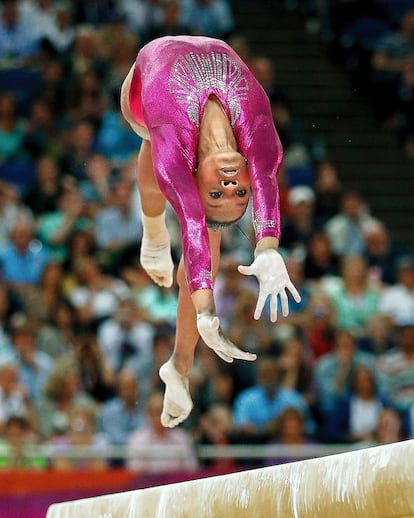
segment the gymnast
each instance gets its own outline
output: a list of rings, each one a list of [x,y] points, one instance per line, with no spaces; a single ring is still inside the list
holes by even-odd
[[[259,319],[268,297],[270,297],[270,320],[276,322],[279,295],[283,316],[288,314],[288,289],[297,303],[301,298],[290,280],[283,258],[278,251],[280,234],[279,194],[277,176],[283,157],[283,151],[272,118],[269,102],[265,92],[240,57],[224,41],[200,36],[167,36],[150,41],[140,51],[122,86],[121,93],[121,111],[133,130],[143,138],[138,157],[137,182],[141,200],[143,229],[140,257],[141,265],[156,284],[166,287],[172,286],[174,265],[171,256],[169,235],[165,220],[166,201],[170,203],[180,224],[183,255],[178,266],[177,281],[179,289],[175,344],[171,358],[160,368],[159,374],[166,387],[161,421],[164,426],[172,428],[186,419],[193,407],[188,378],[199,336],[226,363],[238,359],[253,361],[256,355],[240,350],[224,336],[215,310],[213,288],[219,266],[221,230],[238,221],[242,217],[252,197],[252,218],[256,241],[252,265],[238,267],[239,272],[246,275],[255,275],[260,286],[254,318]]]

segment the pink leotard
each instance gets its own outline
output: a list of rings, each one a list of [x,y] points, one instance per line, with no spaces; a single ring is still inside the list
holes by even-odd
[[[186,276],[190,292],[200,289],[212,289],[211,261],[204,208],[193,175],[196,165],[197,149],[200,123],[208,97],[214,95],[219,99],[231,123],[240,153],[247,159],[251,184],[253,208],[253,222],[257,241],[266,236],[280,237],[280,218],[277,174],[283,159],[282,147],[274,126],[268,97],[247,66],[229,46],[220,40],[197,36],[175,36],[159,38],[150,42],[141,49],[137,57],[129,97],[130,107],[136,122],[149,129],[155,172],[160,188],[172,206],[180,223]]]

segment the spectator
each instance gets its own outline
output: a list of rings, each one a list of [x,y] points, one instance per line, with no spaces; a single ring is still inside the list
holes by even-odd
[[[397,282],[384,290],[380,298],[378,310],[380,314],[389,319],[394,324],[403,323],[407,321],[414,320],[414,257],[407,255],[401,257],[397,263]]]
[[[319,409],[324,415],[332,410],[335,406],[337,398],[345,396],[349,391],[351,386],[353,374],[356,368],[362,365],[370,368],[374,368],[374,359],[373,355],[358,350],[356,340],[352,334],[348,331],[341,330],[336,333],[335,346],[333,351],[322,356],[316,361],[314,369],[314,379],[316,392],[317,402]]]
[[[81,389],[99,404],[114,396],[115,375],[110,367],[108,362],[98,346],[96,336],[92,333],[84,332],[76,335],[72,344],[72,349],[71,354],[78,366]]]
[[[233,417],[235,430],[243,441],[250,440],[256,436],[268,438],[270,433],[273,433],[279,416],[288,407],[297,408],[305,417],[307,421],[307,428],[311,429],[313,425],[310,419],[309,407],[304,397],[295,390],[282,387],[278,362],[273,358],[262,357],[257,360],[257,380],[255,385],[240,392],[235,399],[233,409]]]
[[[69,422],[68,429],[64,434],[51,438],[47,443],[52,453],[51,468],[57,470],[66,470],[70,469],[83,470],[103,470],[107,468],[109,463],[107,458],[108,444],[106,437],[97,431],[96,424],[96,405],[90,402],[86,403],[74,403],[69,412],[68,419]],[[83,457],[74,458],[67,454],[70,448],[83,447],[86,451]]]
[[[23,315],[14,315],[12,323],[11,338],[14,349],[13,354],[13,359],[17,366],[19,374],[19,380],[27,393],[31,402],[35,403],[41,394],[52,371],[53,367],[53,359],[37,348],[37,328]]]
[[[132,254],[134,258],[138,253],[138,245],[140,241],[142,233],[141,222],[139,215],[139,211],[134,207],[131,192],[132,187],[131,182],[123,181],[115,184],[112,191],[109,206],[98,211],[95,217],[95,231],[96,241],[101,251],[101,261],[109,272],[116,272],[127,263]]]
[[[313,191],[309,186],[299,185],[290,189],[289,196],[289,201],[291,209],[290,216],[286,219],[282,225],[282,231],[281,246],[291,252],[298,250],[303,253],[307,245],[310,236],[314,228],[313,214],[314,208],[314,195]]]
[[[336,324],[339,329],[347,330],[359,337],[364,337],[366,334],[366,329],[370,319],[377,311],[379,299],[379,293],[369,285],[368,271],[365,259],[361,256],[350,256],[344,257],[341,268],[341,281],[338,287],[329,290],[329,295],[335,308],[336,316]]]
[[[75,405],[83,403],[92,403],[93,401],[91,397],[81,390],[79,370],[77,365],[73,358],[67,355],[55,362],[43,390],[42,394],[38,394],[35,403],[35,407],[38,418],[38,432],[43,440],[47,440],[55,436],[63,435],[68,429],[70,424],[70,412]]]
[[[62,262],[66,260],[68,256],[67,241],[74,230],[87,227],[90,222],[84,214],[84,208],[78,187],[73,181],[67,181],[63,187],[57,202],[56,210],[42,214],[38,220],[37,229],[39,238],[49,249],[54,260]]]
[[[29,220],[32,216],[32,213],[28,206],[21,203],[21,199],[17,190],[13,185],[0,179],[0,256],[5,246],[9,243],[8,242],[13,228],[17,220],[23,217]]]
[[[369,270],[369,276],[372,282],[380,286],[394,284],[396,281],[396,268],[398,261],[403,254],[402,250],[393,242],[390,236],[389,231],[385,224],[379,220],[372,219],[363,224],[363,229],[365,244],[365,254]]]
[[[19,382],[18,376],[19,374],[17,366],[11,361],[4,363],[0,363],[0,433],[4,432],[5,426],[10,418],[17,416],[26,418],[33,431],[35,428],[35,418],[32,404],[29,400],[27,391]]]
[[[39,41],[36,32],[36,28],[31,22],[27,23],[19,12],[17,0],[5,0],[2,6],[0,24],[0,59],[5,60],[9,60],[18,64],[36,56],[39,46]]]
[[[65,297],[63,297],[57,300],[53,311],[49,316],[49,320],[40,325],[38,336],[38,346],[39,350],[44,352],[55,360],[69,351],[74,341],[78,325],[74,308]]]
[[[190,34],[191,31],[189,27],[183,23],[182,16],[183,12],[182,3],[180,0],[165,0],[162,4],[162,10],[160,14],[160,19],[155,21],[151,31],[151,39],[154,39],[158,37]]]
[[[338,255],[333,252],[330,242],[326,234],[323,230],[314,230],[309,238],[306,249],[306,255],[304,261],[304,275],[306,279],[317,283],[327,277],[338,277],[340,268]]]
[[[232,430],[233,428],[231,407],[223,403],[214,403],[200,419],[197,434],[197,443],[203,445],[213,445],[218,447],[232,444]],[[211,459],[205,459],[202,465],[217,469],[229,471],[237,467],[236,460],[232,458],[222,457],[216,457]]]
[[[153,393],[148,397],[146,408],[148,423],[131,434],[128,443],[128,468],[142,473],[165,473],[189,471],[195,471],[198,466],[192,438],[185,430],[178,428],[173,429],[162,426],[160,418],[163,406],[163,393]],[[164,452],[161,454],[160,448],[164,448]]]
[[[4,91],[0,93],[0,164],[5,162],[20,163],[28,159],[25,151],[24,144],[25,133],[26,129],[24,120],[18,117],[17,112],[15,93]]]
[[[22,303],[22,309],[31,321],[35,322],[39,325],[43,324],[48,321],[56,310],[58,303],[62,296],[64,272],[61,264],[57,262],[49,262],[43,271],[39,283],[27,290],[21,295]]]
[[[308,322],[305,329],[307,340],[309,344],[312,356],[316,360],[323,355],[331,352],[334,347],[336,327],[334,307],[329,297],[322,290],[316,290],[311,296],[308,308]]]
[[[19,4],[19,10],[22,20],[25,24],[27,26],[33,27],[37,38],[40,41],[47,39],[49,35],[53,34],[56,30],[55,19],[55,12],[53,0],[21,0]]]
[[[47,155],[51,161],[61,153],[63,144],[61,132],[58,126],[57,113],[45,98],[37,98],[32,103],[26,128],[24,141],[25,147],[30,155],[30,160],[32,161]]]
[[[230,36],[234,29],[235,24],[231,8],[228,0],[183,0],[182,7],[183,12],[182,19],[184,25],[190,28],[192,34],[224,39]]]
[[[55,212],[58,208],[58,203],[62,193],[62,187],[58,165],[57,161],[53,157],[46,155],[40,155],[36,162],[36,178],[34,183],[28,189],[23,198],[24,202],[31,210],[36,217],[42,216],[43,214]]]
[[[372,441],[376,436],[382,411],[386,408],[390,406],[390,401],[381,393],[376,376],[376,372],[369,368],[360,364],[353,372],[350,390],[346,394],[337,397],[333,406],[323,415],[322,436],[324,441],[342,443],[348,442],[353,443],[364,441]]]
[[[99,431],[105,434],[110,444],[116,446],[122,446],[126,445],[132,433],[143,428],[146,420],[144,409],[144,402],[140,393],[139,382],[134,372],[124,368],[117,376],[116,395],[101,406],[98,417],[98,427]]]
[[[97,326],[103,321],[111,316],[118,306],[120,301],[128,297],[129,292],[128,288],[123,281],[116,277],[104,274],[102,270],[95,259],[91,257],[84,257],[77,263],[75,271],[78,283],[68,294],[68,298],[76,310],[77,317],[82,325],[90,326]]]
[[[397,328],[397,343],[395,349],[389,351],[380,356],[377,363],[377,367],[383,384],[385,393],[400,412],[408,413],[414,402],[414,319],[404,322],[400,322]]]
[[[322,225],[328,220],[336,215],[341,198],[343,188],[339,177],[339,173],[336,166],[332,161],[326,159],[319,162],[316,167],[315,172],[314,190],[315,196],[315,217],[317,225]]]
[[[38,444],[38,438],[31,428],[28,420],[22,416],[12,416],[7,421],[5,427],[5,431],[1,440],[0,438],[0,449],[2,452],[0,459],[0,470],[43,470],[48,468],[47,459],[40,455],[32,456],[27,456],[27,447]],[[7,454],[3,457],[4,452]]]
[[[413,63],[414,43],[414,8],[406,11],[401,21],[399,29],[383,37],[378,44],[372,56],[373,82],[371,93],[373,95],[374,107],[374,114],[378,120],[384,122],[395,114],[398,104],[397,99],[399,82],[401,78],[401,74],[405,65]]]
[[[329,219],[325,224],[324,229],[330,241],[332,249],[338,256],[361,254],[365,251],[365,244],[363,232],[363,225],[371,218],[368,211],[365,200],[360,193],[354,190],[344,191],[341,198],[341,211]]]
[[[305,429],[305,421],[302,413],[297,408],[286,408],[281,414],[278,419],[277,428],[275,435],[269,442],[270,445],[299,446],[309,444],[315,441],[309,439]],[[303,457],[279,457],[277,458],[265,459],[265,465],[276,465],[303,460]]]
[[[13,310],[13,304],[11,294],[4,282],[0,280],[0,364],[3,358],[11,357],[12,350],[8,327],[10,315],[12,314]]]
[[[63,174],[71,176],[78,182],[86,179],[86,165],[93,154],[94,149],[95,131],[93,124],[85,120],[76,122],[69,130],[67,138],[66,151],[59,157],[60,167]]]
[[[148,369],[151,365],[152,361],[152,342],[154,334],[154,329],[143,316],[142,312],[130,298],[126,298],[120,302],[113,315],[100,324],[98,328],[98,342],[100,349],[110,368],[114,372],[119,372],[127,363],[131,363],[136,358],[139,368],[135,364],[135,368],[143,375],[149,375]]]
[[[26,217],[21,217],[15,223],[11,232],[10,241],[3,251],[0,255],[1,267],[3,277],[8,284],[16,293],[23,292],[39,282],[45,267],[51,260],[51,253],[43,246],[41,242],[35,239],[35,233],[34,224],[32,220]]]

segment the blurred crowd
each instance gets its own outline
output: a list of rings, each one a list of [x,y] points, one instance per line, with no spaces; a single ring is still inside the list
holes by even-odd
[[[349,74],[352,86],[358,91],[363,93],[371,104],[373,117],[377,124],[394,131],[405,156],[410,159],[414,159],[414,0],[285,0],[285,4],[291,8],[301,10],[307,19],[308,29],[315,32],[320,31],[328,47],[331,58],[337,63],[343,65]]]
[[[414,437],[414,255],[394,242],[385,224],[370,211],[369,202],[358,190],[343,187],[340,173],[326,151],[310,147],[288,95],[277,83],[277,68],[265,54],[253,53],[248,39],[238,32],[230,4],[225,0],[132,0],[104,1],[2,0],[0,22],[0,468],[103,468],[123,465],[138,471],[192,470],[203,464],[232,467],[238,462],[231,459],[198,460],[194,446],[236,444],[381,444]],[[124,121],[119,110],[119,89],[140,47],[154,37],[168,34],[202,34],[226,39],[250,67],[269,95],[275,123],[285,149],[285,161],[279,177],[282,218],[282,248],[292,280],[302,296],[301,304],[290,303],[290,315],[271,325],[267,315],[257,322],[252,318],[257,297],[256,282],[237,273],[237,265],[250,262],[255,244],[249,216],[223,234],[223,263],[216,285],[216,306],[225,332],[238,346],[258,354],[256,363],[234,362],[230,367],[200,342],[190,384],[196,407],[187,421],[175,430],[160,425],[163,391],[157,369],[169,358],[174,342],[177,288],[163,289],[151,283],[138,261],[141,232],[139,200],[135,184],[136,158],[141,142]],[[168,214],[175,262],[181,255],[179,230],[173,213]],[[159,459],[136,455],[136,451],[173,446],[169,456]],[[52,458],[23,455],[27,445],[48,445]],[[92,459],[65,455],[70,447],[85,446],[95,453]],[[125,447],[130,453],[127,459],[106,457],[108,446]],[[359,2],[318,2],[339,10]],[[271,464],[288,460],[270,458],[252,463]],[[410,10],[401,20],[413,18]]]

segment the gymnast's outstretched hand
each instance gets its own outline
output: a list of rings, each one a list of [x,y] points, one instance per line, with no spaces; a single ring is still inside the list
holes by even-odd
[[[253,361],[257,358],[255,354],[243,351],[237,347],[223,335],[218,317],[208,313],[199,313],[197,316],[197,328],[201,337],[207,346],[214,350],[216,354],[226,362],[231,363],[236,359],[240,359],[249,361]]]
[[[259,319],[262,313],[267,297],[270,296],[270,317],[272,322],[277,321],[277,307],[278,309],[277,297],[280,296],[283,316],[287,316],[289,312],[287,289],[291,293],[295,301],[299,303],[301,298],[297,290],[291,281],[284,261],[282,257],[278,251],[274,249],[268,249],[258,253],[250,266],[246,266],[240,265],[237,270],[244,275],[255,275],[259,282],[259,293],[254,315],[255,320]]]

